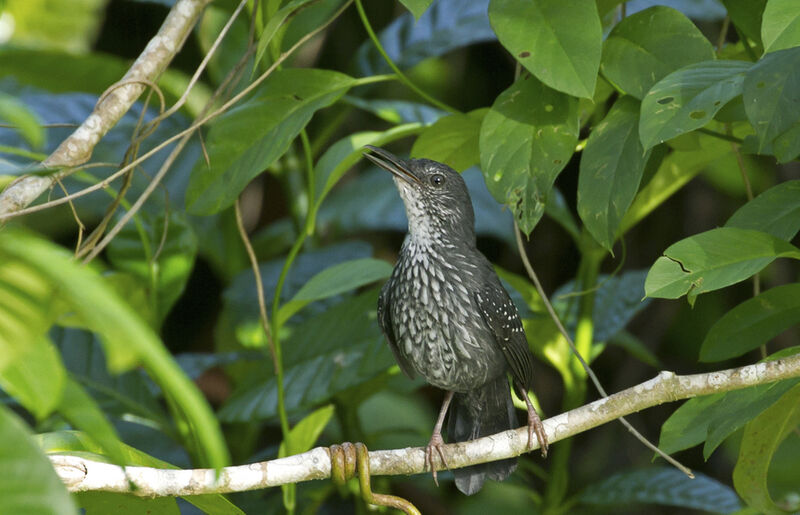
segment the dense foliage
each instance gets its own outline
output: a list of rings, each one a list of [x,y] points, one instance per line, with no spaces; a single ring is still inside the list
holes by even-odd
[[[95,147],[91,161],[71,170],[38,204],[83,191],[126,166],[129,170],[91,194],[4,221],[0,241],[0,513],[110,512],[177,513],[366,512],[355,481],[340,487],[327,480],[241,494],[151,499],[95,492],[69,496],[44,454],[72,453],[120,464],[191,468],[255,462],[344,441],[363,441],[372,449],[425,445],[442,393],[401,375],[374,321],[378,286],[389,274],[405,228],[404,211],[389,176],[361,161],[364,144],[387,146],[399,155],[435,159],[463,172],[475,205],[479,246],[495,264],[521,312],[539,373],[535,393],[546,417],[581,405],[597,396],[520,264],[513,223],[527,236],[531,259],[579,351],[592,362],[609,392],[631,386],[665,369],[694,374],[797,353],[800,292],[797,239],[800,220],[800,7],[795,0],[369,0],[215,1],[209,5],[175,61]],[[428,476],[373,478],[373,488],[407,497],[426,513],[537,512],[641,512],[643,503],[720,513],[776,513],[800,509],[800,369],[795,379],[696,398],[634,417],[632,423],[698,472],[694,481],[662,463],[616,423],[553,445],[549,459],[524,455],[514,476],[466,499],[446,479],[437,490]],[[5,0],[0,11],[0,190],[25,173],[53,174],[38,166],[91,112],[100,94],[122,77],[175,1]],[[238,7],[243,7],[186,98],[182,97],[196,69]],[[263,291],[257,285],[241,232],[249,233]],[[176,155],[174,142],[149,152],[179,133],[192,135]],[[163,118],[161,111],[180,101],[180,108]]]

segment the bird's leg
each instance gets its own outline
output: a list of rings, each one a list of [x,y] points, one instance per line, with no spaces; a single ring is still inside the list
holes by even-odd
[[[519,385],[515,384],[519,396],[525,401],[527,407],[528,423],[527,421],[528,435],[527,449],[531,450],[533,434],[535,432],[540,445],[541,453],[543,457],[547,456],[549,446],[544,428],[540,418],[529,398],[526,390]]]
[[[441,432],[445,416],[453,396],[454,392],[448,390],[445,395],[436,424],[435,424],[431,438],[426,448],[426,464],[432,472],[432,475],[435,483],[438,487],[437,472],[433,462],[433,451],[435,449],[445,467],[450,468],[442,451],[442,447],[444,443]]]

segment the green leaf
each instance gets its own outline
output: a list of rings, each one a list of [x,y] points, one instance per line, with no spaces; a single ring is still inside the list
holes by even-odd
[[[90,455],[94,459],[102,459],[103,449],[86,434],[79,431],[60,431],[41,434],[35,436],[40,448],[47,454],[59,454]],[[244,513],[221,494],[205,494],[181,497],[206,513],[216,515],[240,515]],[[119,444],[126,465],[173,469],[179,468],[169,463],[153,457],[137,449],[124,444]]]
[[[284,154],[292,141],[306,125],[316,111],[335,102],[355,83],[354,79],[341,73],[325,70],[292,68],[275,72],[256,91],[253,97],[228,111],[212,123],[206,142],[209,153],[210,166],[201,158],[193,169],[186,194],[187,207],[192,214],[212,214],[232,205],[238,195],[250,181]]]
[[[653,467],[616,474],[586,488],[579,498],[581,504],[598,505],[629,505],[633,503],[659,504],[715,513],[731,513],[742,508],[739,500],[731,488],[701,473],[695,473],[695,478],[691,479],[677,469],[664,467]]]
[[[294,15],[308,4],[318,0],[292,0],[272,15],[267,23],[265,24],[258,41],[255,63],[259,63],[262,59],[270,43],[280,27],[283,25],[287,18]]]
[[[286,409],[290,412],[308,409],[330,399],[339,393],[372,380],[392,366],[394,361],[377,325],[375,314],[378,290],[372,289],[355,297],[347,299],[292,328],[291,334],[284,344],[284,381]],[[218,413],[220,420],[227,422],[247,422],[269,419],[277,415],[277,388],[274,376],[267,372],[272,368],[267,362],[241,382],[242,386],[227,400]]]
[[[743,95],[745,110],[748,118],[755,130],[758,138],[758,153],[763,152],[770,144],[774,154],[781,163],[788,162],[800,154],[800,96],[795,94],[800,88],[800,46],[767,54],[751,68],[745,78],[743,86]]]
[[[443,116],[447,115],[447,112],[429,105],[421,103],[402,100],[364,99],[349,95],[342,97],[344,102],[371,113],[380,118],[392,124],[415,123],[420,123],[426,125],[430,125]]]
[[[424,13],[433,2],[433,0],[400,0],[403,5],[414,15],[415,19],[419,20],[420,16]]]
[[[36,114],[29,110],[27,106],[18,99],[4,93],[0,92],[0,121],[13,125],[15,129],[29,144],[34,149],[40,149],[45,145],[46,135]]]
[[[800,250],[792,245],[769,234],[758,231],[727,227],[710,230],[684,239],[668,247],[664,252],[664,256],[658,258],[650,270],[645,283],[646,296],[675,299],[687,293],[689,302],[693,303],[697,295],[724,287],[744,280],[761,270],[777,258],[784,257],[800,259]]]
[[[763,12],[761,30],[761,38],[763,42],[764,50],[767,53],[798,46],[800,46],[800,11],[795,0],[769,0]]]
[[[497,97],[491,109],[486,115],[482,124],[479,143],[482,169],[488,189],[497,201],[510,206],[521,228],[526,234],[531,232],[543,213],[555,179],[567,164],[575,149],[578,137],[579,125],[578,100],[551,89],[532,77],[528,77],[517,81]]]
[[[706,61],[684,67],[668,75],[654,85],[642,100],[641,117],[639,129],[641,141],[645,148],[650,148],[655,145],[706,125],[722,107],[735,97],[741,94],[745,73],[752,65],[742,61]]]
[[[104,345],[110,370],[119,372],[141,363],[153,379],[181,410],[194,432],[195,443],[202,452],[207,464],[213,467],[221,467],[227,465],[228,455],[218,423],[206,401],[193,383],[185,376],[154,332],[105,283],[95,271],[75,263],[69,253],[57,246],[19,230],[6,230],[0,234],[0,263],[21,263],[37,273],[41,280],[57,289],[59,299],[70,307],[88,328],[98,333]]]
[[[757,45],[762,46],[760,32],[761,34],[762,16],[767,0],[722,0],[735,27],[741,30],[745,36],[755,41]]]
[[[310,302],[323,299],[337,295],[391,276],[393,266],[385,261],[371,258],[362,258],[334,265],[320,272],[310,279],[295,295],[292,299],[281,307],[278,314],[282,324]]]
[[[430,159],[444,163],[456,170],[461,172],[480,163],[479,146],[479,136],[482,121],[488,109],[478,109],[466,114],[454,114],[439,119],[432,125],[424,130],[415,141],[410,153],[412,158],[423,158]]]
[[[129,223],[111,242],[107,251],[108,258],[112,265],[119,270],[129,273],[141,282],[149,295],[149,306],[157,315],[156,326],[162,322],[183,291],[193,267],[198,245],[197,238],[185,215],[180,212],[171,211],[166,221],[163,212],[153,215],[146,211],[140,213],[140,224]]]
[[[709,410],[719,405],[725,397],[725,392],[692,398],[686,401],[662,424],[658,446],[663,452],[670,454],[693,447],[705,441],[711,420],[707,415]]]
[[[762,231],[787,241],[791,241],[800,229],[800,180],[790,180],[777,185],[765,191],[738,209],[725,224],[726,227],[735,227]]]
[[[305,417],[292,428],[286,438],[280,445],[278,456],[283,457],[297,454],[305,452],[311,449],[330,420],[334,413],[335,409],[333,405],[329,404],[314,411]]]
[[[122,513],[134,515],[148,515],[152,514],[165,515],[181,515],[176,499],[171,497],[149,498],[138,497],[132,494],[126,494],[91,491],[76,493],[76,499],[80,507],[84,509],[85,515],[103,515],[111,513]]]
[[[33,441],[33,436],[23,421],[0,403],[0,469],[4,472],[0,476],[0,513],[22,513],[34,515],[65,515],[78,513],[65,487],[55,472],[50,462]]]
[[[604,119],[593,130],[581,155],[577,197],[577,211],[587,229],[604,248],[611,251],[621,222],[637,191],[649,154],[645,152],[639,141],[639,102],[628,96],[622,96],[615,103]]]
[[[764,344],[785,330],[800,323],[800,282],[776,287],[766,291],[740,304],[728,312],[714,324],[704,340],[700,350],[700,360],[707,362],[720,361],[739,356]]]
[[[568,2],[557,0],[538,0],[527,2],[508,0],[492,0],[489,5],[489,20],[502,45],[530,72],[549,87],[574,96],[592,99],[595,88],[602,50],[602,29],[595,0],[575,0]]]
[[[656,83],[671,72],[690,64],[714,59],[714,50],[711,44],[688,18],[678,11],[668,7],[655,6],[626,17],[611,31],[604,45],[601,66],[601,70],[605,77],[624,92],[642,100],[648,90]]]
[[[767,473],[774,454],[780,444],[800,423],[800,384],[784,395],[772,406],[746,425],[739,450],[739,457],[733,472],[733,480],[736,491],[749,506],[764,514],[783,513],[774,503],[769,493],[767,483]]]

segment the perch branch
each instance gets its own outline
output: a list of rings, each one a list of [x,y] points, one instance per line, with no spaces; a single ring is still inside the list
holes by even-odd
[[[217,481],[214,469],[179,470],[129,466],[124,469],[118,466],[69,455],[50,455],[51,460],[57,472],[70,491],[100,491],[128,493],[144,497],[177,496],[245,491],[316,479],[329,478],[331,473],[330,449],[320,446],[305,453],[270,461],[223,468]],[[728,391],[800,376],[800,353],[783,359],[715,372],[681,376],[665,371],[651,380],[544,421],[548,441],[554,443],[634,412],[664,403],[696,396]],[[517,456],[527,451],[527,427],[521,427],[472,441],[446,445],[444,451],[450,469]],[[369,464],[372,475],[407,475],[425,472],[425,448],[369,451]]]
[[[212,0],[178,0],[170,11],[158,32],[151,40],[118,84],[123,84],[104,95],[84,122],[43,161],[42,165],[47,168],[62,168],[63,170],[45,176],[33,175],[20,177],[0,194],[0,216],[22,210],[59,180],[69,174],[70,169],[86,162],[90,159],[94,148],[103,136],[119,121],[145,89],[145,84],[154,82],[181,48],[205,7]]]

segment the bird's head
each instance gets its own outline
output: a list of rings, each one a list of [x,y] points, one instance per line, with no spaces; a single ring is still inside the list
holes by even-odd
[[[364,156],[380,167],[392,173],[396,185],[404,203],[409,223],[409,232],[413,237],[457,243],[461,242],[474,244],[475,240],[473,207],[466,185],[460,174],[445,164],[426,159],[415,159],[403,160],[380,148],[366,145],[370,152]]]

